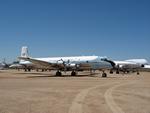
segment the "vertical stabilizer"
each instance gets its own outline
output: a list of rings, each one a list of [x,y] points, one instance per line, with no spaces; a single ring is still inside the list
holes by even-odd
[[[21,50],[21,57],[29,57],[28,51],[28,47],[27,46],[23,46]]]

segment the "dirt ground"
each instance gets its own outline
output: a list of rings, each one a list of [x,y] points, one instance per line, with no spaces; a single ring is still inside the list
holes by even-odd
[[[54,72],[27,72],[11,70],[0,70],[0,113],[150,113],[150,73],[146,72],[139,73],[141,75],[136,75],[136,73],[124,75],[120,74],[118,75],[114,74],[110,75],[109,73],[107,78],[100,78],[100,74],[89,76],[87,72],[83,73],[78,73],[82,75],[75,77],[66,76],[60,77],[54,77]]]

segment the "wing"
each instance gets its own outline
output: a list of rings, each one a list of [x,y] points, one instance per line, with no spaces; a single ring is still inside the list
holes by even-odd
[[[24,57],[17,57],[22,60],[28,61],[38,66],[39,67],[51,69],[58,69],[63,67],[63,64],[51,63],[46,61],[40,60],[34,58]]]

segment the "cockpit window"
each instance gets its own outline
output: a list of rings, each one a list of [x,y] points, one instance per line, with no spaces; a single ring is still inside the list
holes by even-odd
[[[106,61],[108,59],[106,58],[101,58],[102,61]]]

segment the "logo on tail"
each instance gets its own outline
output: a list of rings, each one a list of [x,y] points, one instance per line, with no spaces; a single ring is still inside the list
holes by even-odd
[[[29,57],[28,51],[28,47],[27,46],[23,46],[21,50],[21,57]]]

